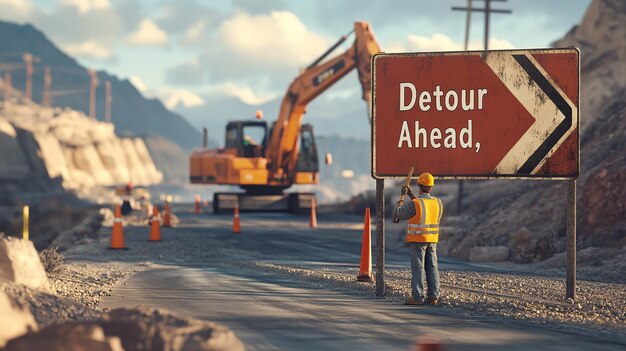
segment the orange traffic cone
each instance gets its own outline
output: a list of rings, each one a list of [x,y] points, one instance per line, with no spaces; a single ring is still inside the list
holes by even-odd
[[[163,219],[162,226],[165,227],[171,227],[172,225],[171,226],[170,210],[169,203],[166,201],[164,205],[163,214]]]
[[[125,244],[123,231],[123,227],[121,215],[121,206],[116,204],[115,209],[114,222],[113,224],[111,242],[109,249],[126,249]]]
[[[314,198],[311,199],[311,203],[310,224],[310,228],[317,228],[316,209],[316,202]]]
[[[154,205],[153,210],[153,215],[151,221],[151,228],[149,241],[154,242],[160,242],[161,240],[160,225],[160,219],[159,210],[157,205]]]
[[[362,246],[360,266],[360,270],[357,276],[357,280],[363,282],[369,282],[373,281],[372,276],[371,242],[370,214],[370,208],[368,207],[365,212],[364,226],[363,233]]]
[[[198,193],[195,197],[195,214],[200,214],[201,212],[201,198],[199,194]]]
[[[240,222],[239,208],[237,204],[236,207],[234,209],[233,228],[232,232],[234,233],[232,234],[237,234],[241,233]]]

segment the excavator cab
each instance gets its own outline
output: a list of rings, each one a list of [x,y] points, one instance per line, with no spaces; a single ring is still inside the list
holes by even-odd
[[[226,129],[225,148],[230,149],[237,149],[237,157],[252,158],[264,156],[267,143],[267,123],[264,121],[236,121],[228,123]]]
[[[319,173],[319,163],[318,154],[313,131],[312,125],[308,124],[303,124],[300,133],[300,146],[296,166],[296,174],[301,173]]]

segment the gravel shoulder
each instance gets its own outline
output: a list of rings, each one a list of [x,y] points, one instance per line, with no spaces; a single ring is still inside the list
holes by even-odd
[[[626,334],[624,301],[626,301],[626,290],[622,284],[616,284],[581,281],[577,283],[577,298],[574,303],[563,298],[564,284],[563,279],[518,275],[466,272],[440,271],[442,286],[441,308],[454,307],[459,308],[469,315],[480,315],[520,320],[580,331],[585,333],[604,332],[622,336]],[[374,284],[357,282],[356,277],[359,269],[340,270],[321,267],[314,269],[306,266],[259,263],[258,267],[267,271],[272,271],[298,279],[310,281],[314,286],[329,287],[360,292],[367,294],[374,294]],[[388,269],[386,273],[386,301],[401,304],[410,293],[410,272],[406,270]]]
[[[163,229],[162,234],[167,240],[162,243],[146,243],[146,227],[125,227],[127,244],[132,248],[122,251],[106,251],[111,228],[103,227],[96,238],[88,239],[66,252],[67,263],[62,273],[50,276],[51,283],[61,298],[84,307],[84,315],[100,313],[99,306],[100,297],[113,294],[116,284],[122,284],[134,273],[150,268],[178,266],[251,268],[286,278],[304,281],[312,287],[338,289],[359,295],[374,295],[374,285],[355,282],[359,261],[352,265],[316,265],[309,262],[275,263],[281,260],[292,260],[291,256],[281,254],[269,256],[262,250],[249,250],[241,244],[255,234],[247,230],[245,239],[234,237],[230,231],[231,218],[227,216],[195,217],[182,215],[184,227]],[[609,338],[623,338],[626,333],[626,285],[578,280],[576,303],[564,300],[564,273],[553,268],[548,276],[521,274],[512,266],[511,274],[464,271],[441,271],[442,301],[440,308],[455,308],[460,315],[489,316],[540,324],[584,334],[602,333]],[[384,301],[400,304],[409,292],[410,273],[408,269],[387,269],[387,294]],[[281,244],[262,230],[277,226],[272,216],[269,222],[263,218],[250,222],[267,243]],[[306,226],[288,219],[278,224],[281,228],[272,234],[278,237],[289,231],[309,234]],[[332,224],[344,228],[345,231],[359,232],[358,224],[349,220]],[[316,232],[317,240],[325,240],[323,229]],[[532,271],[532,266],[521,265],[519,270]],[[77,313],[66,318],[80,318]],[[306,249],[307,242],[300,242]]]

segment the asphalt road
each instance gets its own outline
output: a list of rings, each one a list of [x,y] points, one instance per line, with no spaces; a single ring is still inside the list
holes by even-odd
[[[499,318],[469,316],[463,310],[455,308],[411,307],[348,291],[315,286],[304,281],[283,278],[252,268],[198,267],[197,263],[186,264],[184,257],[167,268],[154,269],[134,274],[126,284],[117,287],[113,296],[102,299],[101,306],[111,308],[143,304],[221,323],[231,328],[242,339],[248,350],[344,350],[349,349],[372,350],[410,350],[416,342],[426,337],[442,342],[448,350],[615,350],[621,350],[625,346],[607,342],[602,337],[575,333],[571,331],[545,327],[534,323]],[[226,247],[252,253],[262,262],[289,263],[312,266],[358,267],[363,218],[359,216],[319,215],[319,229],[311,230],[308,226],[308,217],[276,214],[244,213],[242,217],[242,235],[231,234],[231,216],[198,216],[181,214],[181,227],[163,231],[164,241],[190,237],[220,240]],[[440,269],[483,271],[498,271],[503,268],[486,265],[475,265],[441,258]],[[408,251],[399,245],[391,245],[387,258],[390,265],[408,268]]]

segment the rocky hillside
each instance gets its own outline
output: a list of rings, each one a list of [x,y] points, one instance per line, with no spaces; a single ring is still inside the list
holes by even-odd
[[[89,79],[86,72],[86,67],[81,66],[78,62],[61,51],[41,32],[31,25],[21,25],[0,21],[0,66],[17,67],[23,66],[22,53],[29,52],[35,56],[33,80],[33,101],[41,102],[43,85],[37,82],[43,82],[43,66],[51,66],[52,89],[59,93],[52,96],[52,106],[68,107],[88,114],[88,95]],[[167,138],[185,149],[191,149],[201,140],[200,133],[179,115],[167,110],[157,99],[147,99],[126,79],[120,79],[103,71],[97,72],[100,83],[96,95],[96,114],[99,121],[104,119],[105,80],[111,81],[112,97],[112,120],[116,127],[116,132],[121,136],[143,136],[154,134]],[[12,73],[13,86],[19,90],[24,91],[25,69],[14,69]]]
[[[117,138],[113,125],[88,118],[81,112],[69,109],[43,107],[15,97],[11,102],[0,102],[0,184],[0,231],[12,235],[20,235],[22,228],[21,210],[23,205],[30,205],[32,239],[39,249],[45,247],[61,232],[70,228],[83,220],[90,212],[90,204],[78,198],[85,198],[95,201],[106,201],[109,191],[96,191],[103,186],[114,186],[131,182],[137,185],[149,185],[161,182],[164,176],[156,168],[143,140],[139,138]]]
[[[577,46],[581,51],[582,90],[581,95],[581,115],[580,122],[583,129],[590,125],[609,105],[610,100],[626,87],[626,2],[621,0],[594,0],[589,7],[581,23],[570,30],[564,38],[553,43],[553,47],[560,47]]]
[[[0,163],[0,174],[2,178],[21,177],[32,172],[52,179],[60,177],[64,188],[74,190],[88,189],[96,185],[111,186],[132,182],[138,185],[148,185],[160,183],[164,177],[156,168],[143,140],[139,138],[118,138],[115,134],[115,128],[112,124],[96,121],[87,117],[81,112],[69,109],[44,107],[25,101],[0,103],[0,139],[4,145],[3,150],[5,156]]]
[[[594,247],[623,248],[626,244],[626,144],[624,137],[626,133],[626,3],[621,0],[593,0],[581,24],[570,31],[565,38],[556,42],[555,46],[566,46],[575,45],[581,48],[582,71],[581,102],[581,163],[580,176],[577,181],[577,196],[578,242],[579,248]],[[543,260],[565,250],[565,210],[566,188],[564,182],[506,182],[488,181],[471,184],[469,188],[468,206],[474,214],[462,231],[448,236],[442,246],[444,253],[470,260],[479,250],[475,247],[488,247],[487,252],[498,252],[499,256],[492,259],[509,259],[515,262],[534,262]]]

